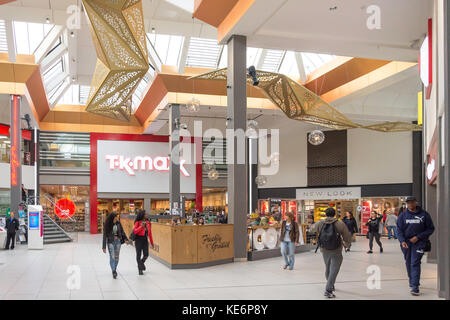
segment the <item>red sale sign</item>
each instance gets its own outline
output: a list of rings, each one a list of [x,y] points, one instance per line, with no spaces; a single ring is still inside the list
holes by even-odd
[[[372,201],[363,201],[361,207],[361,233],[363,234],[367,234],[368,232],[368,228],[365,224],[367,223],[370,218],[370,216],[372,209]]]
[[[56,202],[55,209],[55,213],[59,218],[63,219],[67,219],[73,216],[76,208],[74,202],[68,199],[61,199]]]

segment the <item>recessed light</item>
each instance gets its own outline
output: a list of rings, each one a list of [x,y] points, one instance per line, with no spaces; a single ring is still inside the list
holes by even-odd
[[[151,32],[153,33],[157,32],[156,31],[155,27],[152,27]]]
[[[46,19],[46,23],[49,24],[50,22],[50,18],[47,17]]]
[[[73,39],[75,37],[75,33],[72,31],[71,31],[70,35]]]

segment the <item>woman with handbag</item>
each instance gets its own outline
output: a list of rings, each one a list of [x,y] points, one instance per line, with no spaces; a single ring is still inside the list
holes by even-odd
[[[154,245],[152,237],[151,228],[151,224],[146,214],[145,210],[141,210],[137,215],[135,220],[133,232],[134,233],[136,252],[136,257],[138,268],[139,275],[143,275],[143,273],[146,269],[145,262],[149,255],[148,246],[149,248],[148,241],[149,239],[152,247],[152,249]]]
[[[120,222],[120,216],[115,212],[113,212],[108,215],[104,224],[103,233],[103,252],[106,253],[106,246],[107,244],[110,257],[110,264],[112,271],[113,278],[116,279],[117,275],[117,265],[118,265],[121,246],[124,243],[129,243],[128,239],[126,235]]]

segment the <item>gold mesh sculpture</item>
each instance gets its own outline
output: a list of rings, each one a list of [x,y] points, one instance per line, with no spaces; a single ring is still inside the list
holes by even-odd
[[[308,123],[338,130],[356,128],[362,128],[384,132],[421,130],[420,126],[411,123],[403,122],[387,122],[366,126],[355,123],[337,110],[313,92],[286,76],[281,74],[263,71],[257,71],[259,83],[258,88],[278,107],[290,118]],[[213,80],[227,80],[227,69],[224,68],[196,76],[191,78]],[[247,84],[251,85],[253,81],[247,74]]]
[[[98,58],[90,90],[86,111],[123,121],[129,121],[131,114],[131,96],[149,69],[148,56],[143,14],[142,0],[83,0],[83,4],[90,23],[89,25]]]

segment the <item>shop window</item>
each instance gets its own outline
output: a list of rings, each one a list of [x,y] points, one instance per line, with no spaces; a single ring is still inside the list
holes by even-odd
[[[89,168],[90,164],[90,134],[66,133],[41,132],[40,139],[40,165],[43,167],[62,167],[67,168],[76,167]]]

